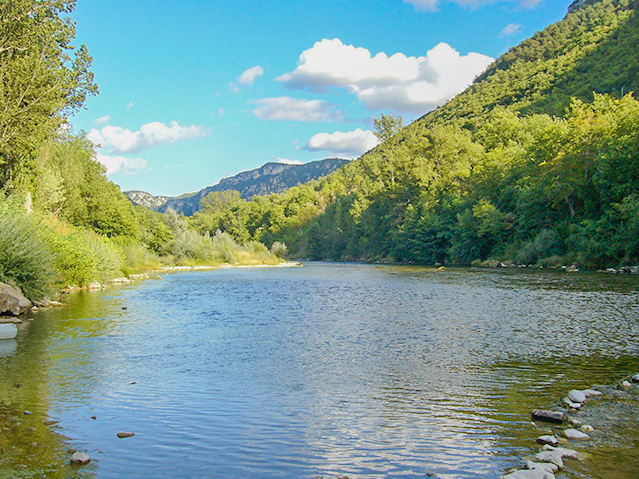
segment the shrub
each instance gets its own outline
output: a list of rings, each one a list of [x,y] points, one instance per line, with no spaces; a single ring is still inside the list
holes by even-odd
[[[287,245],[283,242],[275,241],[271,246],[271,253],[276,256],[280,258],[284,258],[286,255],[288,251],[288,249]]]

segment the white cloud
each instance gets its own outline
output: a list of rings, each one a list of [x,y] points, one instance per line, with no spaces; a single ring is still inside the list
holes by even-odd
[[[338,121],[342,119],[342,114],[339,110],[335,109],[335,105],[321,100],[306,100],[287,97],[274,97],[257,100],[256,103],[261,106],[253,110],[253,114],[258,118],[264,120],[275,120],[279,121],[286,120],[305,122]]]
[[[242,73],[242,75],[238,78],[237,82],[242,85],[247,85],[251,86],[257,78],[263,75],[264,71],[262,67],[258,65],[248,69]]]
[[[292,165],[299,165],[303,164],[301,161],[288,159],[284,158],[276,157],[277,163]]]
[[[107,125],[110,123],[111,117],[108,115],[106,115],[95,120],[94,123],[95,126],[102,126]]]
[[[378,144],[378,139],[372,131],[366,131],[359,129],[349,132],[336,131],[332,134],[324,133],[319,133],[313,136],[302,149],[310,151],[328,151],[331,155],[352,158],[357,157],[374,147]]]
[[[134,105],[134,103],[133,102],[129,102],[126,108],[126,110],[130,110]]]
[[[523,27],[519,24],[510,23],[505,27],[503,28],[499,34],[499,37],[502,38],[510,36],[515,35],[521,32]]]
[[[462,6],[467,6],[476,7],[487,4],[507,1],[511,2],[516,1],[523,7],[528,8],[532,8],[544,0],[404,0],[404,2],[414,5],[419,10],[433,11],[437,9],[438,4],[446,2],[451,3],[456,3]]]
[[[146,169],[147,161],[141,158],[129,158],[122,156],[114,156],[104,155],[100,153],[97,153],[96,160],[103,164],[107,170],[107,175],[112,175],[122,170],[123,173],[127,175],[134,175],[142,173]]]
[[[134,132],[130,130],[120,127],[107,125],[99,129],[93,129],[87,134],[87,138],[111,154],[126,153],[135,153],[162,143],[175,143],[176,141],[201,137],[209,134],[209,130],[200,126],[191,126],[183,127],[173,120],[168,127],[165,123],[153,122],[141,126],[140,130]]]
[[[430,50],[422,57],[408,57],[401,53],[389,56],[382,52],[372,56],[369,50],[344,44],[338,39],[329,40],[324,39],[300,55],[297,69],[276,78],[290,88],[305,89],[316,92],[325,92],[331,87],[345,88],[354,95],[370,110],[392,109],[401,113],[422,114],[435,108],[462,91],[494,60],[490,57],[476,53],[470,53],[464,56],[445,43],[441,43]]]

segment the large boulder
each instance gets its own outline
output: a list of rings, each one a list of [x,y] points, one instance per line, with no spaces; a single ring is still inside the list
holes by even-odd
[[[31,309],[32,304],[22,293],[19,289],[4,283],[0,283],[0,314],[7,313],[17,316],[27,312]]]

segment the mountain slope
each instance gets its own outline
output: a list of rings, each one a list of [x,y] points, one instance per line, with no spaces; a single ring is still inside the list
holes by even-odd
[[[267,163],[259,168],[239,173],[234,176],[222,179],[215,185],[207,187],[195,193],[181,195],[177,197],[154,196],[148,193],[135,190],[123,192],[132,202],[160,212],[166,212],[169,208],[189,216],[199,210],[201,199],[212,192],[234,190],[238,191],[242,199],[251,199],[254,195],[263,196],[274,193],[280,193],[298,184],[314,180],[327,175],[347,164],[348,160],[333,158],[329,158],[302,164]]]
[[[269,198],[236,205],[212,219],[199,218],[200,229],[222,229],[242,237],[252,237],[264,242],[285,241],[294,255],[316,259],[346,259],[461,264],[489,260],[527,264],[584,263],[591,267],[639,262],[639,102],[625,92],[639,88],[639,44],[638,1],[623,0],[575,1],[565,18],[505,53],[469,88],[450,102],[391,135],[380,145],[324,179]],[[245,225],[238,225],[238,218],[246,218]]]

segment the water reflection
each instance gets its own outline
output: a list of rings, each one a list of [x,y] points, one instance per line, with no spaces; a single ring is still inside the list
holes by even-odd
[[[59,431],[71,439],[71,444],[96,458],[92,466],[98,477],[191,477],[296,478],[340,473],[352,478],[413,477],[468,478],[497,476],[506,468],[519,464],[521,455],[536,451],[528,415],[532,408],[554,404],[569,388],[611,383],[622,373],[638,369],[639,305],[636,278],[504,271],[436,270],[355,265],[312,264],[296,269],[227,270],[176,275],[138,285],[73,296],[67,308],[42,314],[12,357],[0,360],[16,378],[33,369],[32,387],[38,391],[29,406],[60,421]],[[120,429],[136,432],[135,438],[120,440],[115,435]],[[639,428],[628,424],[621,434],[639,436]],[[585,465],[574,474],[589,474],[589,465]],[[610,474],[596,477],[635,477]]]

